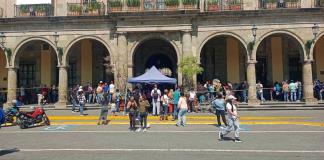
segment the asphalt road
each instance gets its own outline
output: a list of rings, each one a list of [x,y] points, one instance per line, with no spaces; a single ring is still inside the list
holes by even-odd
[[[305,123],[290,125],[279,124],[251,125],[242,125],[241,137],[244,143],[236,143],[229,139],[234,134],[230,134],[228,140],[224,141],[218,141],[218,129],[213,125],[199,124],[201,125],[189,125],[186,127],[177,127],[173,125],[161,125],[153,124],[148,132],[130,132],[127,125],[110,125],[106,126],[86,125],[79,126],[65,125],[37,127],[25,130],[21,130],[17,127],[5,127],[0,130],[0,160],[26,160],[43,159],[60,160],[67,159],[75,160],[102,159],[120,159],[125,160],[136,159],[173,160],[220,159],[224,160],[231,159],[246,159],[250,160],[256,159],[260,160],[267,159],[281,159],[288,160],[311,159],[318,160],[323,159],[324,153],[324,126],[309,125],[308,122],[324,122],[323,111],[282,111],[253,111],[249,112],[241,112],[242,116],[292,116],[296,117],[301,116],[308,116],[308,118],[298,120]],[[270,118],[269,122],[274,122],[278,120]]]

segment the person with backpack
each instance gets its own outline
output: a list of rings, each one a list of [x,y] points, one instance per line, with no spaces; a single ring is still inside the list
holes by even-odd
[[[234,131],[235,137],[234,141],[237,142],[242,142],[239,137],[239,128],[240,130],[239,124],[239,120],[240,116],[238,114],[237,109],[237,105],[236,98],[232,95],[229,96],[227,98],[228,103],[227,101],[226,107],[228,115],[228,124],[226,128],[222,129],[221,130],[219,133],[219,139],[220,141],[224,140],[224,136],[225,136],[231,132],[233,129]]]
[[[216,110],[215,115],[216,115],[218,124],[217,127],[220,127],[221,126],[220,117],[221,115],[224,124],[225,124],[226,127],[227,125],[227,123],[225,115],[225,100],[223,99],[223,95],[219,93],[219,94],[216,95],[216,98],[213,102],[212,100],[212,105],[215,109]]]
[[[153,109],[153,113],[151,113],[155,116],[158,116],[160,112],[160,106],[161,98],[160,100],[161,95],[161,91],[158,89],[156,84],[155,83],[153,90],[151,91],[152,103]]]

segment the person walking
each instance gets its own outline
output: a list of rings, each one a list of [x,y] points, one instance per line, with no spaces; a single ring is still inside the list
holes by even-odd
[[[290,100],[294,102],[295,101],[297,100],[296,91],[297,93],[297,89],[296,82],[295,84],[293,80],[292,79],[289,85],[290,95]]]
[[[142,131],[145,132],[147,131],[147,121],[148,109],[150,106],[150,105],[148,101],[145,96],[141,96],[140,98],[139,107],[140,105],[139,110],[140,119],[141,127]]]
[[[194,101],[196,97],[196,93],[192,87],[189,92],[189,103],[188,101],[189,105],[188,112],[194,112]]]
[[[298,93],[297,97],[297,101],[301,101],[302,99],[302,83],[301,82],[297,80],[295,83],[296,83],[297,89],[297,93]]]
[[[180,91],[178,87],[177,87],[175,91],[173,93],[173,116],[172,121],[176,120],[178,116],[178,103],[180,96]]]
[[[213,102],[212,100],[212,104],[216,111],[215,114],[217,118],[217,123],[218,121],[217,127],[220,127],[221,126],[220,115],[222,118],[223,122],[226,127],[227,125],[227,123],[225,115],[225,99],[224,101],[223,96],[222,94],[218,94],[217,93],[216,98]]]
[[[115,90],[115,86],[113,81],[111,81],[109,86],[109,90],[108,103],[111,103],[112,99],[113,94],[114,96]]]
[[[243,81],[243,83],[241,85],[242,95],[242,99],[244,103],[247,103],[247,99],[248,101],[247,97],[248,89],[248,85],[247,81]]]
[[[235,137],[234,141],[237,142],[242,142],[239,137],[239,116],[237,110],[237,105],[236,98],[232,95],[228,96],[227,99],[228,103],[227,101],[226,107],[228,115],[228,126],[220,131],[219,134],[219,139],[220,141],[224,140],[224,136],[225,136],[231,132],[233,129],[234,131]]]
[[[129,112],[130,127],[128,128],[132,131],[135,131],[135,123],[137,108],[138,106],[133,96],[131,96],[129,102],[127,104],[127,108]]]
[[[186,126],[186,115],[188,110],[188,106],[186,96],[185,98],[183,91],[182,93],[181,91],[179,100],[178,105],[179,112],[178,115],[178,121],[176,125],[177,127],[178,125],[178,127],[182,125],[182,126]]]
[[[155,116],[159,116],[158,115],[160,112],[160,104],[161,98],[160,100],[161,95],[161,91],[158,89],[156,84],[155,83],[154,88],[151,92],[152,102],[153,109],[153,113],[151,113]]]

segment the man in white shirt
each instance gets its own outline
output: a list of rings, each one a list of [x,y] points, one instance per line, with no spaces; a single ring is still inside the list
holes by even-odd
[[[113,81],[112,80],[109,86],[109,103],[112,102],[112,97],[115,91],[115,86]]]
[[[161,91],[158,89],[156,84],[155,83],[153,90],[151,92],[152,102],[153,108],[153,112],[152,114],[156,116],[159,115],[160,111],[160,107],[161,97],[160,99],[161,95]]]

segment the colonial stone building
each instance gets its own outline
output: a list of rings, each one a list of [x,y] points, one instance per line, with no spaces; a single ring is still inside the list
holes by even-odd
[[[313,79],[324,81],[324,0],[285,0],[282,4],[267,0],[202,0],[198,1],[174,0],[174,6],[163,0],[149,0],[105,1],[101,2],[76,0],[53,0],[51,4],[27,5],[15,5],[15,0],[1,0],[0,5],[0,40],[1,44],[0,55],[0,88],[7,92],[7,98],[8,102],[16,98],[16,90],[22,85],[28,86],[41,84],[49,86],[55,84],[59,86],[59,100],[56,107],[65,107],[68,87],[74,84],[80,84],[84,85],[88,82],[95,84],[102,80],[106,81],[115,80],[118,87],[126,86],[127,77],[132,77],[144,73],[146,69],[153,65],[169,71],[169,75],[178,79],[178,83],[182,84],[182,75],[177,65],[183,57],[191,55],[196,57],[204,68],[204,73],[195,77],[195,83],[217,78],[221,80],[236,83],[246,80],[249,84],[249,103],[257,103],[255,85],[257,80],[261,80],[265,85],[284,80],[301,80],[303,84],[303,93],[306,103],[314,103],[313,86]],[[135,1],[140,3],[128,3]]]

